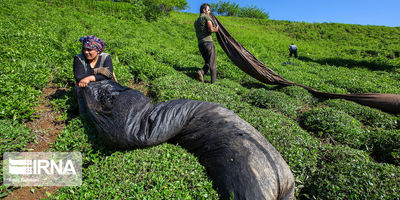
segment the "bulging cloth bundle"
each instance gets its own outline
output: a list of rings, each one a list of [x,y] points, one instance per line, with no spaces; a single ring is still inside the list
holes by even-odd
[[[218,41],[221,47],[227,55],[240,69],[254,78],[266,84],[271,84],[285,86],[299,86],[304,88],[314,95],[323,98],[340,98],[356,102],[360,104],[376,108],[389,113],[400,113],[400,95],[394,94],[381,94],[377,93],[355,94],[339,94],[322,92],[312,88],[292,82],[280,76],[261,62],[238,42],[233,38],[225,28],[213,14],[210,15],[215,24],[219,26],[218,32],[216,33]]]
[[[206,169],[222,199],[228,199],[232,196],[236,199],[294,199],[294,177],[287,164],[276,149],[253,127],[234,113],[220,105],[214,103],[182,99],[168,101],[153,105],[148,97],[144,96],[141,92],[120,85],[111,80],[90,83],[83,91],[89,114],[99,132],[112,146],[125,149],[133,149],[157,145],[166,142],[178,144],[199,158],[200,162]]]

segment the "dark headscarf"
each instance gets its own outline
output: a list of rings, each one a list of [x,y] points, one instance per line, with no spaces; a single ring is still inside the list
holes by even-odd
[[[94,49],[98,51],[100,53],[102,53],[106,45],[104,41],[102,39],[95,37],[97,36],[91,35],[89,36],[85,36],[80,38],[79,41],[82,42],[82,48]]]

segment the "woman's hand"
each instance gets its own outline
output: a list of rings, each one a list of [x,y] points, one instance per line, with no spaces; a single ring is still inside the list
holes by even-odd
[[[88,76],[80,80],[80,82],[78,84],[79,87],[83,87],[82,88],[87,86],[89,82],[94,82],[96,81],[94,76],[93,75],[89,75],[91,76]]]

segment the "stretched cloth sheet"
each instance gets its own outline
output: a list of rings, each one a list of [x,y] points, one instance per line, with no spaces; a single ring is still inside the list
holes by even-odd
[[[118,84],[111,80],[106,80],[97,82],[91,82],[83,91],[89,115],[93,121],[98,131],[110,145],[120,148],[129,149],[141,148],[160,144],[166,142],[178,144],[199,158],[200,162],[206,169],[222,199],[259,199],[294,199],[294,177],[287,164],[278,151],[253,127],[234,113],[218,104],[207,102],[181,99],[164,102],[154,105],[150,101],[150,99],[138,91]]]
[[[286,86],[299,86],[304,88],[314,95],[319,97],[328,98],[340,98],[356,102],[360,104],[376,108],[389,113],[400,113],[400,95],[394,94],[364,93],[366,94],[339,94],[322,92],[312,88],[292,82],[280,76],[261,62],[238,42],[233,38],[225,28],[213,14],[210,15],[215,24],[219,26],[219,31],[216,33],[218,41],[221,47],[227,55],[240,69],[254,78],[266,84],[272,84]]]

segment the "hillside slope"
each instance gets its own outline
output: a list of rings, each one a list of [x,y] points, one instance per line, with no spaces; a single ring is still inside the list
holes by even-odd
[[[187,13],[171,13],[171,17],[149,22],[135,15],[135,7],[129,4],[106,1],[65,1],[3,0],[0,9],[0,42],[1,50],[0,65],[0,124],[2,152],[23,150],[23,145],[31,140],[16,141],[15,138],[31,138],[32,133],[23,125],[29,120],[42,89],[50,82],[70,88],[68,93],[53,100],[54,108],[65,115],[62,119],[69,123],[52,146],[52,151],[81,151],[84,161],[84,178],[82,187],[64,187],[53,197],[58,198],[111,198],[160,199],[164,198],[217,199],[218,195],[206,173],[195,157],[177,145],[165,144],[155,147],[130,151],[123,151],[106,147],[87,118],[77,116],[72,69],[73,56],[79,53],[81,45],[77,40],[82,36],[93,34],[103,39],[108,44],[104,51],[111,54],[116,74],[122,85],[142,82],[154,103],[181,98],[215,102],[233,111],[260,131],[275,147],[288,163],[296,178],[296,197],[300,199],[395,199],[400,189],[400,133],[399,116],[392,115],[347,101],[318,99],[303,89],[296,87],[279,87],[262,84],[240,71],[227,57],[217,43],[217,83],[209,84],[210,77],[206,76],[206,84],[196,81],[196,72],[202,65],[203,61],[198,50],[193,24],[198,15]],[[326,23],[316,24],[228,17],[218,17],[231,34],[261,61],[286,79],[327,92],[344,93],[366,93],[371,92],[400,94],[400,28]],[[287,47],[293,41],[299,48],[299,59],[289,58]]]

